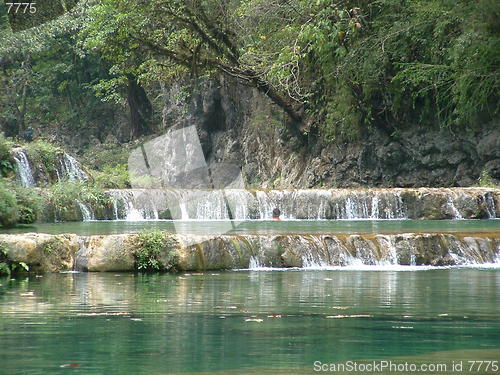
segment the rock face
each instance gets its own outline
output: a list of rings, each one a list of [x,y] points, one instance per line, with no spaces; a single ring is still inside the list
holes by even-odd
[[[394,235],[250,235],[190,236],[170,235],[178,256],[175,268],[179,270],[210,270],[237,269],[253,267],[314,267],[364,265],[427,265],[440,266],[489,263],[500,262],[500,233],[482,234],[471,236],[464,236],[447,234],[405,233]],[[134,240],[137,234],[129,234],[102,236],[77,236],[73,234],[55,235],[28,233],[30,234],[0,235],[0,248],[9,262],[23,262],[29,265],[31,270],[39,272],[52,272],[76,269],[82,271],[136,271]],[[160,253],[160,260],[167,257]]]
[[[486,170],[495,180],[500,180],[500,128],[492,126],[472,132],[460,130],[422,128],[415,126],[400,129],[391,136],[379,129],[368,130],[358,141],[324,144],[312,138],[306,140],[305,144],[287,133],[282,112],[273,106],[268,100],[255,90],[222,77],[200,85],[195,89],[186,84],[177,84],[164,89],[163,127],[165,131],[191,125],[196,125],[203,149],[209,164],[220,163],[231,163],[241,166],[246,184],[267,188],[290,187],[416,187],[427,186],[434,187],[467,186],[475,185],[482,170]]]
[[[134,270],[135,264],[135,260],[133,254],[133,248],[129,240],[135,235],[125,235],[92,236],[86,237],[80,237],[79,242],[80,246],[78,251],[75,254],[75,261],[74,263],[75,269],[85,271],[123,271]]]
[[[78,236],[71,234],[52,235],[40,233],[27,233],[29,234],[9,235],[0,235],[0,246],[9,261],[14,262],[23,262],[30,266],[30,270],[44,272],[51,272],[72,270],[74,263],[74,255],[79,248]]]

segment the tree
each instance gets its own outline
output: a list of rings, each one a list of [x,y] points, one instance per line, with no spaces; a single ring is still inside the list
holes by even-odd
[[[140,76],[151,70],[155,71],[163,78],[180,74],[190,74],[195,77],[209,73],[218,72],[232,76],[260,90],[291,117],[292,129],[297,130],[301,118],[300,105],[264,78],[265,72],[256,64],[251,64],[244,54],[253,48],[239,35],[238,24],[239,1],[193,0],[182,1],[178,0],[165,1],[161,0],[146,1],[118,0],[104,0],[91,8],[89,14],[92,21],[84,27],[81,34],[85,47],[90,51],[97,50],[115,64],[115,70],[123,74],[135,74]]]

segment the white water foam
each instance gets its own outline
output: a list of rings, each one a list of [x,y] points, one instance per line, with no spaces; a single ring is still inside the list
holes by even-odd
[[[20,181],[22,186],[27,187],[31,187],[35,186],[35,181],[28,158],[25,151],[21,148],[16,148],[12,150],[14,160],[16,164],[16,173]]]
[[[82,214],[83,221],[89,221],[94,220],[94,216],[92,212],[87,205],[82,202],[77,202]]]
[[[65,175],[61,177],[59,173],[57,174],[59,181],[66,176],[70,181],[84,181],[88,180],[88,176],[83,170],[77,160],[68,154],[64,153],[60,161],[61,165],[61,169]]]
[[[500,269],[500,262],[495,263],[473,264],[467,265],[445,266],[439,266],[421,265],[417,266],[413,265],[361,265],[333,266],[311,267],[291,267],[287,268],[281,267],[262,267],[243,269],[238,269],[233,271],[399,271],[426,271],[431,270],[454,269]]]

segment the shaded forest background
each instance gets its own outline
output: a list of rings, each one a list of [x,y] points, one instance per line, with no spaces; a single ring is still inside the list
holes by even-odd
[[[369,137],[375,129],[394,137],[407,128],[430,129],[443,128],[455,133],[471,132],[498,126],[499,100],[499,3],[494,0],[464,1],[439,0],[315,1],[287,0],[183,0],[102,0],[80,2],[62,16],[26,30],[13,30],[6,14],[7,7],[0,3],[0,127],[6,136],[17,137],[31,128],[35,135],[63,145],[68,144],[79,153],[96,143],[105,142],[123,143],[166,130],[163,116],[165,88],[181,84],[176,96],[188,96],[210,77],[225,76],[259,90],[285,115],[281,125],[295,139],[318,146]]]

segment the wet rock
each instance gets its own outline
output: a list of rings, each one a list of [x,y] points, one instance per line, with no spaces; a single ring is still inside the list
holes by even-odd
[[[69,270],[73,269],[73,258],[78,248],[77,236],[73,234],[52,235],[40,233],[26,233],[28,234],[5,235],[0,235],[0,244],[5,251],[8,259],[13,262],[23,262],[29,265],[31,270],[42,272],[51,272]]]
[[[135,268],[135,259],[133,255],[133,246],[131,241],[136,235],[121,234],[123,235],[91,236],[80,242],[80,249],[75,255],[77,260],[76,267],[77,269],[89,271],[133,271]]]
[[[172,248],[168,251],[175,251],[180,255],[175,268],[179,270],[212,270],[248,268],[252,258],[255,264],[268,267],[317,267],[359,264],[369,265],[388,264],[417,265],[432,265],[436,266],[494,262],[500,258],[500,239],[497,233],[465,237],[450,234],[407,233],[395,235],[286,235],[274,236],[256,235],[234,236],[228,235],[216,236],[172,236]],[[99,236],[55,235],[29,233],[16,235],[0,235],[0,246],[4,251],[9,262],[23,262],[29,265],[31,270],[46,272],[54,272],[74,269],[84,271],[135,271],[134,242],[135,234]],[[169,261],[169,257],[159,260],[165,262]]]

